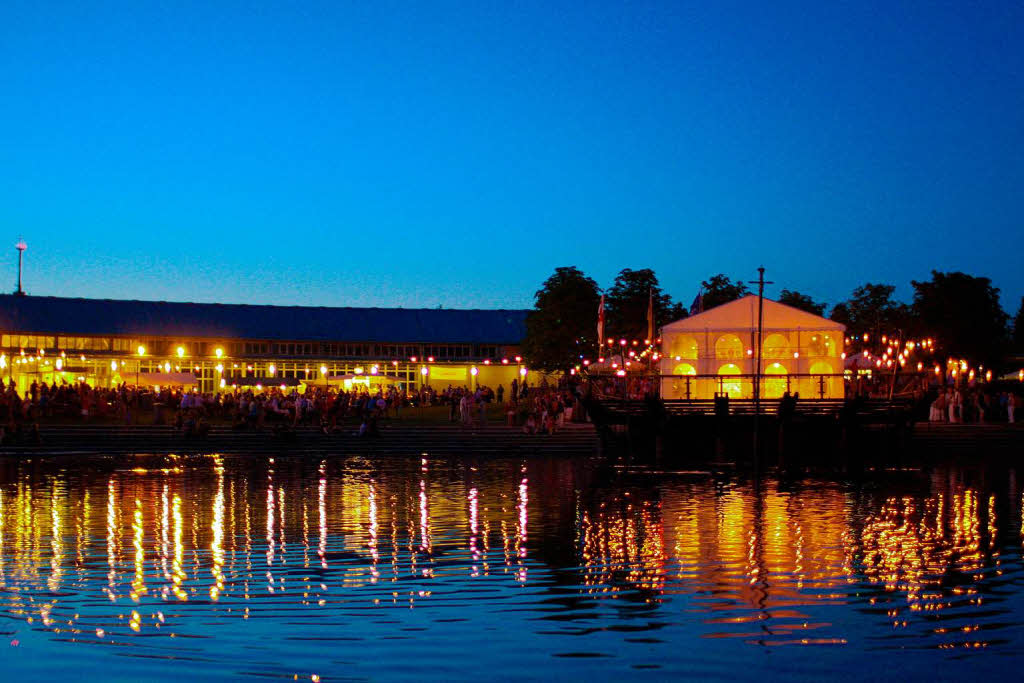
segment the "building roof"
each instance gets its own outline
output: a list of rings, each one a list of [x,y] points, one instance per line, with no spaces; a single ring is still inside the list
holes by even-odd
[[[758,318],[758,296],[750,295],[718,306],[696,315],[668,324],[662,328],[662,334],[689,331],[718,330],[756,330]],[[829,319],[765,298],[763,312],[764,317],[763,326],[764,331],[777,330],[808,329],[845,331],[845,326]]]
[[[525,335],[526,310],[407,309],[216,304],[0,295],[0,331],[42,334],[222,338],[267,340],[518,344]]]

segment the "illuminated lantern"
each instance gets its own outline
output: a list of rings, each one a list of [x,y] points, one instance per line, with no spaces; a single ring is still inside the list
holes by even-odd
[[[178,357],[180,358],[184,356],[185,350],[182,346],[178,346],[176,350]]]

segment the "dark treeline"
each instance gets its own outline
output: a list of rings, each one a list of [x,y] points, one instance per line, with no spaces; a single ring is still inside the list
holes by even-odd
[[[849,298],[833,305],[828,317],[846,325],[849,335],[903,334],[907,338],[931,336],[939,353],[999,368],[1010,352],[1024,350],[1024,297],[1013,321],[1001,305],[1000,292],[987,277],[976,277],[960,272],[933,272],[930,281],[910,281],[915,295],[910,303],[894,299],[894,285],[867,283],[854,289]],[[607,290],[574,266],[557,268],[535,294],[535,305],[528,318],[523,353],[532,366],[547,371],[567,371],[596,348],[598,307],[602,293],[605,297],[605,338],[646,339],[648,302],[652,297],[655,329],[689,315],[690,303],[674,299],[662,290],[653,269],[622,269]],[[700,283],[701,307],[705,311],[752,293],[745,281],[717,274]],[[776,298],[778,302],[818,315],[825,315],[828,305],[804,293],[784,288]]]

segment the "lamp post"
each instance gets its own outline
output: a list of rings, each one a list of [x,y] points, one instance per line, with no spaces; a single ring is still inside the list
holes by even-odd
[[[427,384],[427,379],[429,375],[429,368],[425,364],[421,369],[421,375],[423,379],[421,386],[420,394],[418,402],[420,410],[420,417],[422,422],[423,416],[423,409],[425,401],[425,388]]]
[[[18,243],[15,246],[18,252],[18,277],[17,290],[15,291],[15,295],[20,296],[25,296],[25,293],[22,287],[22,274],[23,254],[27,247],[27,246],[23,239],[19,239]]]
[[[140,374],[141,366],[141,359],[145,354],[146,350],[144,346],[140,345],[137,349],[137,353],[139,357],[137,362],[136,381],[136,391],[138,391],[139,385]]]

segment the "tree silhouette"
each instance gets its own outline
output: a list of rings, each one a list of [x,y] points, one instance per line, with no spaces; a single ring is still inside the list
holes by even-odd
[[[831,313],[831,319],[846,325],[849,332],[856,334],[869,333],[876,336],[902,329],[908,334],[914,326],[910,308],[892,298],[896,287],[889,285],[868,283],[855,289],[850,299],[836,304]]]
[[[660,326],[682,317],[682,305],[673,305],[671,297],[663,293],[653,270],[647,269],[634,270],[627,268],[620,271],[613,284],[606,294],[606,330],[609,338],[616,336],[633,340],[642,340],[647,338],[647,316],[649,297],[653,292],[654,323],[655,335]]]
[[[599,301],[599,290],[595,281],[585,275],[574,266],[557,268],[536,293],[534,309],[528,314],[526,322],[526,335],[523,341],[523,354],[531,367],[549,372],[566,371],[578,363],[580,355],[593,354],[597,343],[597,316]]]
[[[733,282],[723,274],[717,274],[702,283],[703,293],[703,307],[705,311],[718,306],[740,298],[750,293],[746,285],[741,281]]]
[[[923,282],[911,281],[915,290],[913,311],[921,325],[933,335],[944,352],[956,357],[963,357],[989,364],[998,362],[1006,348],[1009,317],[1001,307],[998,288],[993,287],[989,278],[971,276],[961,272],[948,272],[932,271],[932,280]]]
[[[778,298],[779,303],[811,313],[815,315],[822,316],[826,307],[826,303],[816,303],[810,296],[794,291],[783,289]]]
[[[1016,351],[1024,351],[1024,297],[1022,297],[1020,305],[1014,319],[1013,328],[1013,342]]]

